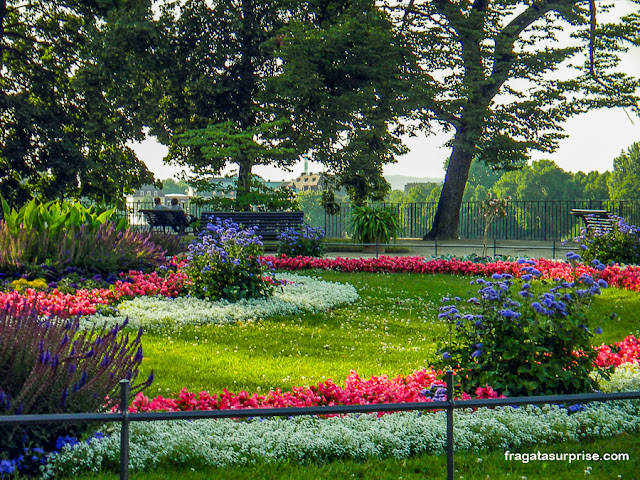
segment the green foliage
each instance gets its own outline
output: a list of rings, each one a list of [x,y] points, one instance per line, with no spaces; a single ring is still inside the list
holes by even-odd
[[[488,234],[489,228],[493,221],[498,218],[504,218],[507,214],[507,202],[512,198],[508,197],[503,199],[497,197],[494,193],[490,191],[480,204],[480,211],[484,220],[483,239],[483,257],[487,257],[488,239]]]
[[[254,175],[250,176],[249,190],[241,196],[233,198],[230,194],[238,190],[239,179],[225,187],[219,184],[212,184],[207,180],[195,181],[191,182],[198,187],[199,191],[212,191],[218,194],[211,197],[195,197],[191,199],[194,204],[207,207],[215,211],[251,211],[255,209],[270,211],[279,211],[298,210],[298,205],[294,192],[285,186],[275,189],[271,188]]]
[[[400,232],[400,227],[397,213],[391,211],[383,208],[366,206],[358,207],[353,207],[350,223],[350,227],[354,241],[362,243],[386,243]]]
[[[122,199],[128,189],[153,180],[152,175],[143,163],[138,160],[126,141],[142,139],[141,125],[135,118],[143,101],[139,94],[146,87],[144,73],[135,74],[136,68],[131,68],[132,59],[145,50],[144,36],[132,39],[143,23],[144,9],[127,2],[79,2],[64,0],[58,2],[40,2],[24,4],[3,1],[0,33],[2,80],[0,84],[0,172],[0,193],[14,205],[20,205],[35,196],[44,199],[87,196],[96,200],[105,198],[113,203]],[[110,37],[106,32],[119,27],[118,35]]]
[[[582,259],[587,263],[597,261],[607,264],[613,263],[638,265],[640,262],[640,230],[635,225],[630,225],[623,219],[619,217],[615,217],[617,220],[612,227],[611,231],[607,232],[584,229],[581,236],[576,237],[576,241],[579,243],[582,250],[581,255]]]
[[[608,183],[611,200],[623,200],[636,199],[640,198],[640,142],[636,142],[614,159],[613,164],[613,169]]]
[[[185,155],[179,158],[190,158],[188,162],[182,164],[189,167],[193,170],[194,178],[190,181],[195,182],[201,181],[209,176],[219,174],[224,167],[231,163],[237,165],[239,169],[239,176],[236,185],[237,198],[239,202],[248,202],[243,197],[251,192],[250,177],[251,167],[256,165],[271,164],[285,166],[290,164],[298,159],[298,155],[287,137],[288,122],[278,121],[265,121],[255,126],[247,126],[231,120],[216,124],[210,124],[206,128],[190,130],[176,137],[176,148],[193,149],[200,151],[199,155]]]
[[[499,197],[509,196],[515,200],[551,200],[566,201],[580,198],[580,193],[576,188],[572,174],[564,171],[553,162],[549,160],[539,160],[518,170],[505,173],[494,185],[494,190]]]
[[[573,181],[575,185],[576,198],[582,200],[606,200],[610,198],[609,189],[609,184],[611,176],[611,172],[607,171],[600,173],[596,171],[591,171],[586,174],[582,172],[573,173]]]
[[[325,236],[325,232],[320,228],[309,227],[305,224],[298,228],[290,228],[278,235],[278,253],[291,257],[296,256],[300,256],[321,257],[324,253],[324,249],[323,240]]]
[[[550,288],[542,289],[536,294],[532,279],[539,273],[533,266],[524,266],[525,275],[515,281],[511,275],[494,274],[491,282],[480,278],[474,282],[480,286],[477,296],[468,300],[469,308],[458,307],[459,298],[454,299],[446,298],[439,317],[449,323],[449,336],[443,340],[440,351],[441,359],[437,361],[437,367],[453,367],[459,369],[463,391],[473,391],[488,384],[498,391],[508,396],[586,393],[597,388],[597,381],[592,373],[607,374],[593,364],[598,352],[592,346],[594,338],[594,320],[588,314],[593,295],[600,294],[600,285],[585,274],[571,282],[558,281]]]
[[[38,202],[36,199],[32,199],[18,210],[10,208],[4,198],[0,197],[5,222],[10,231],[16,234],[20,227],[37,231],[45,231],[54,235],[62,231],[74,230],[83,225],[89,230],[93,230],[104,224],[117,220],[116,229],[123,230],[127,225],[126,217],[115,219],[116,207],[100,211],[92,205],[85,208],[80,202],[56,201],[45,203]]]
[[[323,163],[336,180],[336,188],[344,187],[353,202],[363,206],[367,200],[382,200],[389,187],[382,175],[382,166],[395,161],[396,156],[406,152],[400,137],[408,130],[394,122],[399,116],[408,115],[417,104],[418,88],[413,85],[419,70],[413,63],[412,53],[400,31],[394,30],[389,17],[370,0],[358,0],[350,3],[338,2],[309,3],[308,11],[296,17],[282,28],[283,42],[275,56],[282,62],[281,74],[270,78],[266,85],[274,110],[286,112],[285,117],[293,119],[294,140],[299,147],[313,152],[313,160]]]
[[[302,191],[297,194],[296,199],[299,208],[304,212],[305,218],[305,222],[310,225],[316,227],[324,226],[325,210],[322,204],[322,192],[316,191]]]
[[[90,331],[80,330],[78,319],[65,319],[54,316],[40,318],[34,305],[17,302],[0,311],[0,414],[41,414],[98,412],[116,405],[120,379],[127,379],[132,383],[134,393],[147,387],[153,381],[153,373],[146,382],[134,384],[138,374],[138,368],[142,361],[141,330],[131,341],[128,335],[123,335],[119,326],[109,330],[97,327]],[[78,437],[92,427],[83,424],[52,424],[48,425],[5,427],[0,431],[0,450],[11,458],[23,453],[23,447],[38,447],[53,451],[57,437],[69,435]]]
[[[150,241],[150,235],[137,232],[131,229],[118,230],[114,224],[104,223],[93,229],[84,225],[53,233],[46,230],[34,230],[20,226],[15,232],[10,230],[6,222],[0,222],[0,270],[7,272],[38,274],[42,265],[58,273],[69,267],[74,267],[91,274],[98,273],[104,274],[131,269],[140,269],[145,270],[160,265],[164,260],[164,250]]]
[[[196,297],[213,300],[224,299],[230,301],[268,296],[272,290],[271,284],[264,277],[267,271],[266,266],[261,263],[259,257],[263,252],[263,244],[252,229],[241,230],[238,225],[225,220],[225,223],[209,224],[201,238],[189,245],[187,257],[188,262],[183,270],[191,282],[187,284],[188,293]]]
[[[499,1],[449,2],[416,1],[410,15],[403,5],[398,7],[397,18],[423,65],[429,65],[424,69],[427,97],[421,103],[420,121],[427,131],[439,126],[453,133],[447,144],[452,147],[447,169],[446,181],[432,228],[427,238],[456,239],[461,205],[470,168],[474,158],[500,168],[511,168],[525,164],[533,150],[552,153],[563,136],[562,123],[572,116],[594,109],[622,106],[639,115],[638,79],[627,74],[623,62],[623,52],[636,41],[639,22],[638,7],[634,6],[635,15],[620,15],[621,9],[612,11],[612,23],[598,24],[599,14],[609,8],[596,2],[563,1],[530,2],[526,0]],[[570,25],[574,33],[569,37],[557,34]],[[496,189],[499,196],[520,196]],[[561,68],[568,68],[561,77],[555,73]]]

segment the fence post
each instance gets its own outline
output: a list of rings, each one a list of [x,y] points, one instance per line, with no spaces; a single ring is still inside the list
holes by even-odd
[[[446,418],[447,438],[447,480],[454,480],[454,441],[453,420],[454,406],[453,395],[454,391],[453,382],[453,374],[452,370],[446,370],[446,393],[448,405]]]
[[[120,480],[129,480],[129,475],[128,467],[129,459],[129,414],[128,410],[130,391],[130,385],[129,380],[124,379],[120,381],[120,410],[122,414],[121,426],[120,453]]]

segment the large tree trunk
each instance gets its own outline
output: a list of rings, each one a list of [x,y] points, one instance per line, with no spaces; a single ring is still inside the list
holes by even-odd
[[[458,226],[462,201],[473,156],[471,150],[455,146],[450,158],[442,191],[439,200],[433,224],[431,230],[422,238],[425,240],[449,240],[458,238]],[[456,141],[453,145],[457,145]]]

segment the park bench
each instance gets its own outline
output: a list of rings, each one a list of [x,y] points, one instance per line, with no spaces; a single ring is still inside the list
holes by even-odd
[[[586,229],[594,233],[607,233],[612,231],[614,225],[617,223],[617,219],[607,210],[588,209],[572,209],[571,214],[583,219]]]
[[[163,233],[166,233],[166,228],[171,227],[173,231],[177,231],[179,233],[184,233],[189,224],[189,222],[183,211],[179,210],[159,209],[150,209],[148,210],[140,210],[149,226],[152,231],[155,228],[162,228]]]
[[[202,212],[200,220],[200,225],[204,228],[209,223],[215,224],[218,217],[223,223],[225,219],[247,228],[257,227],[257,232],[265,240],[272,240],[277,238],[278,234],[290,228],[300,228],[304,223],[304,214],[301,210],[291,212]]]

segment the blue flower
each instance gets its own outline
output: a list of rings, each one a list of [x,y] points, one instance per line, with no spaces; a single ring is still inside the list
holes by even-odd
[[[442,355],[442,357],[444,360],[448,360],[452,358],[450,354],[448,353],[450,352],[444,352]]]

